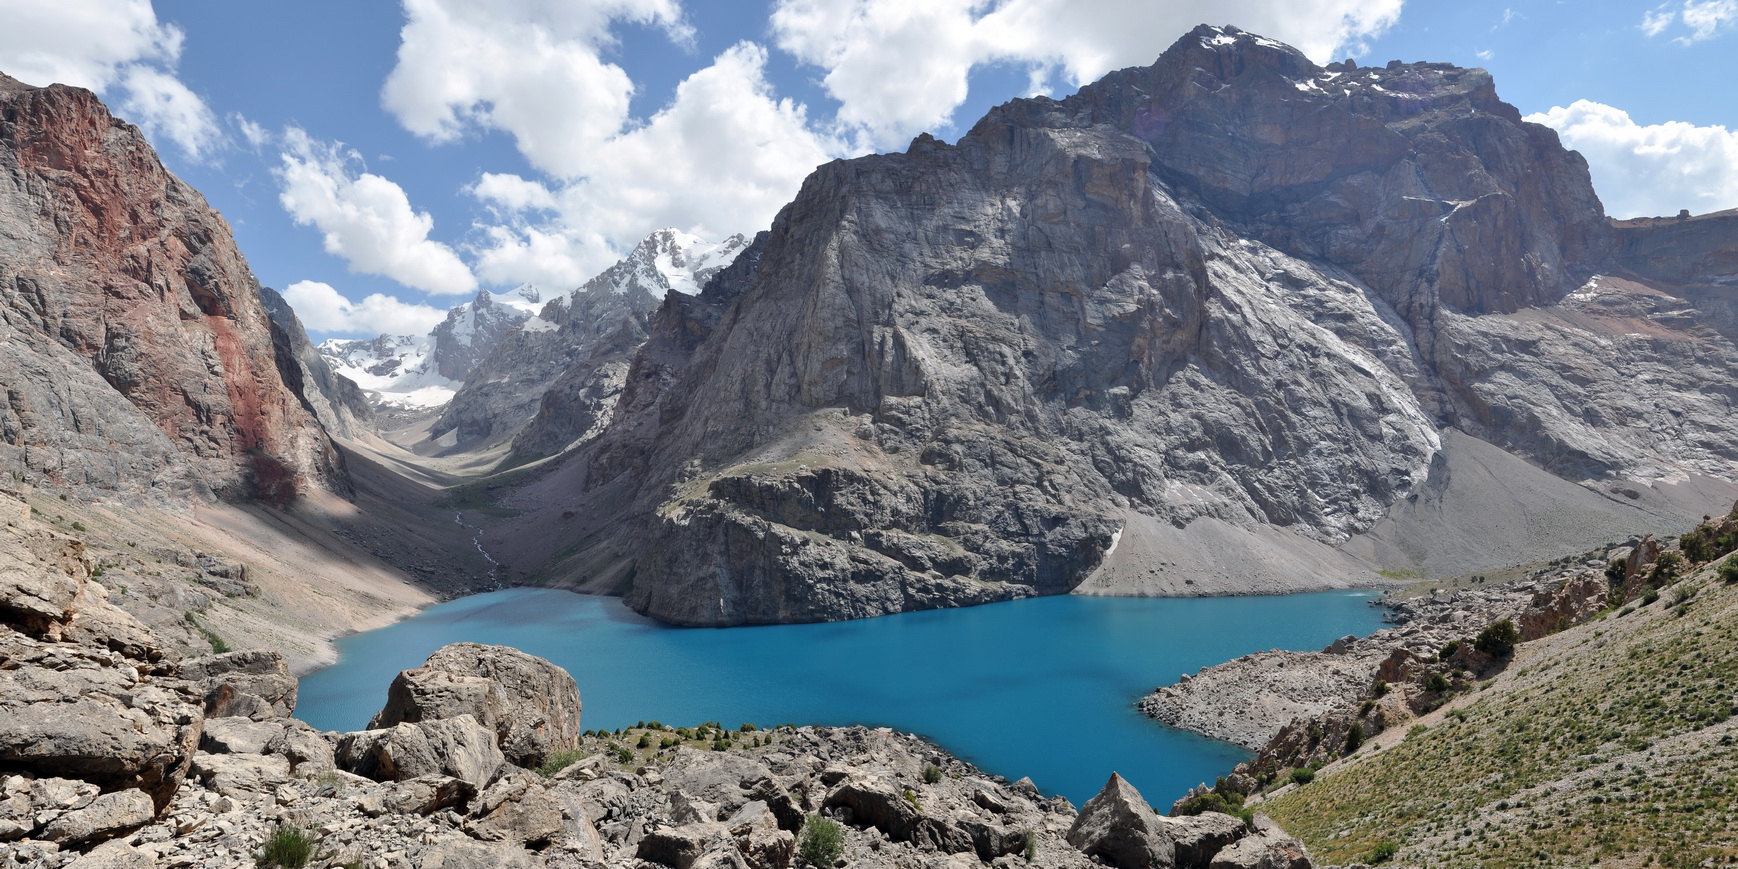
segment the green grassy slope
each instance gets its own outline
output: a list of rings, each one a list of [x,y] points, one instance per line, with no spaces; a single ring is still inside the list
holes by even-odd
[[[1390,863],[1432,866],[1689,866],[1738,863],[1738,690],[1738,584],[1724,583],[1711,565],[1664,589],[1656,603],[1606,614],[1584,625],[1523,645],[1506,671],[1407,728],[1392,729],[1353,756],[1322,770],[1314,782],[1260,807],[1308,844],[1320,864],[1361,860],[1386,841],[1399,847]]]

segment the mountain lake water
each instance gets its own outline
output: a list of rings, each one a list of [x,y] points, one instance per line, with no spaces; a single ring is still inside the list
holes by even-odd
[[[1132,705],[1149,691],[1203,667],[1265,649],[1315,650],[1346,634],[1366,635],[1382,626],[1374,593],[1357,591],[1191,599],[1061,596],[831,623],[710,629],[669,627],[634,614],[617,599],[542,589],[512,589],[448,601],[395,625],[338,640],[340,663],[302,677],[297,715],[320,729],[360,730],[384,702],[388,685],[398,671],[419,666],[435,649],[455,641],[505,645],[551,660],[574,675],[583,697],[583,728],[612,730],[648,720],[683,727],[711,720],[733,728],[744,722],[884,726],[921,735],[984,770],[1012,778],[1030,776],[1042,792],[1063,794],[1078,807],[1098,791],[1113,770],[1119,772],[1162,808],[1188,788],[1227,772],[1250,754],[1238,747],[1159,725]]]

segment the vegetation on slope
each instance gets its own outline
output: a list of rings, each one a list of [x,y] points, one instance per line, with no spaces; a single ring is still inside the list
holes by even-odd
[[[1418,721],[1409,731],[1397,727],[1376,745],[1322,770],[1313,782],[1265,803],[1262,809],[1299,837],[1325,862],[1365,859],[1396,844],[1395,862],[1442,866],[1695,866],[1738,861],[1738,723],[1732,720],[1738,695],[1738,584],[1726,581],[1720,553],[1697,551],[1712,561],[1661,590],[1646,586],[1626,605],[1566,631],[1518,647],[1515,662],[1499,675]]]

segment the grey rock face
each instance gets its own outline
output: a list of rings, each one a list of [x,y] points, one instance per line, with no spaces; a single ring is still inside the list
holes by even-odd
[[[58,85],[36,89],[0,75],[0,290],[0,340],[9,349],[0,358],[0,471],[76,491],[127,493],[174,500],[218,494],[286,502],[307,486],[343,486],[343,476],[331,442],[282,375],[290,363],[280,358],[255,281],[223,221],[197,193],[166,171],[137,129],[113,117],[90,91]]]
[[[1104,788],[1084,805],[1067,835],[1069,844],[1120,869],[1169,869],[1177,864],[1176,848],[1168,828],[1136,790],[1114,772]]]
[[[149,823],[155,817],[155,808],[150,796],[139,790],[130,789],[99,795],[88,805],[61,815],[46,825],[39,838],[72,847],[92,844],[131,832]]]
[[[287,717],[293,713],[299,688],[298,680],[290,673],[287,661],[280,653],[264,650],[246,650],[190,659],[183,662],[178,673],[179,677],[193,684],[205,699],[207,714],[214,718],[242,716],[264,719]]]
[[[577,583],[599,563],[633,562],[631,607],[675,624],[727,624],[844,618],[1074,590],[1127,534],[1152,526],[1271,529],[1327,550],[1370,530],[1429,481],[1447,428],[1458,428],[1603,498],[1629,491],[1666,516],[1700,516],[1704,495],[1665,482],[1706,479],[1723,499],[1738,476],[1738,438],[1720,384],[1738,375],[1738,350],[1719,320],[1688,306],[1710,292],[1661,264],[1678,244],[1718,282],[1735,243],[1714,219],[1691,235],[1614,228],[1605,220],[1581,159],[1497,98],[1488,74],[1435,63],[1376,70],[1317,67],[1295,51],[1232,29],[1198,28],[1150,67],[1118,72],[1064,100],[1017,100],[995,110],[952,146],[921,135],[906,152],[838,162],[817,169],[735,277],[658,310],[605,430],[538,490],[514,535],[559,534],[558,511],[620,517],[613,535],[587,530],[586,551],[545,567]],[[1550,545],[1575,552],[1612,533],[1607,526],[1555,530]],[[1251,579],[1247,589],[1311,587],[1306,571]],[[1410,568],[1403,545],[1380,554]]]
[[[307,335],[302,323],[281,295],[270,287],[260,287],[260,295],[266,312],[275,327],[274,339],[282,344],[278,355],[280,360],[293,361],[293,368],[284,372],[285,379],[298,393],[309,410],[332,435],[353,439],[373,429],[374,412],[363,390],[353,381],[333,371],[326,358],[320,354]]]
[[[498,743],[508,762],[534,768],[558,752],[575,748],[579,743],[582,703],[572,675],[546,660],[506,647],[456,642],[438,650],[419,668],[401,672],[389,688],[387,704],[370,722],[370,729],[386,728],[404,722],[415,723],[451,719],[467,714],[497,734]]]
[[[432,430],[436,436],[455,430],[457,444],[471,446],[511,440],[537,416],[536,432],[515,443],[515,452],[524,457],[553,454],[603,429],[634,348],[645,339],[645,320],[671,292],[692,295],[735,258],[748,243],[740,234],[715,244],[667,228],[650,234],[620,261],[570,293],[552,299],[533,322],[504,336],[470,373]],[[542,400],[550,389],[560,390],[550,403]]]
[[[336,762],[339,768],[379,781],[399,781],[431,775],[445,775],[482,787],[492,782],[499,773],[505,760],[495,741],[495,732],[482,726],[471,715],[462,715],[452,719],[428,721],[417,724],[402,723],[388,728],[346,733],[336,745]]]

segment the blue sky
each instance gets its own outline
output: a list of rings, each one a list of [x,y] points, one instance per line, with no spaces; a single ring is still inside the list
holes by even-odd
[[[1738,13],[1738,0],[1673,0],[1661,3],[1373,0],[753,0],[542,0],[250,3],[204,0],[0,0],[0,69],[33,84],[61,81],[97,89],[117,114],[143,126],[171,169],[201,190],[228,219],[261,282],[286,291],[316,336],[421,331],[480,288],[507,289],[523,281],[565,290],[602,269],[649,231],[670,225],[711,238],[763,228],[813,166],[828,159],[902,147],[918,131],[953,140],[990,106],[1031,92],[1061,96],[1110,69],[1149,62],[1194,23],[1228,23],[1292,43],[1316,59],[1435,60],[1491,69],[1501,96],[1588,156],[1600,194],[1615,217],[1738,207]]]

